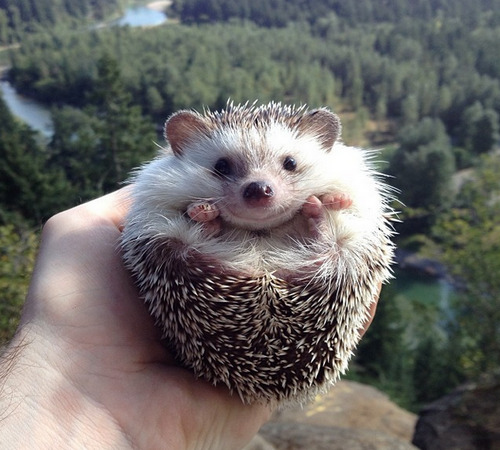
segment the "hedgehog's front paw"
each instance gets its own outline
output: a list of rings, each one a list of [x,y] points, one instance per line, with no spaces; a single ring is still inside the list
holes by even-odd
[[[320,234],[321,228],[324,222],[324,209],[338,211],[349,208],[352,204],[352,199],[347,194],[339,193],[329,193],[318,197],[313,195],[308,198],[302,207],[302,214],[307,219],[310,233],[317,238]]]
[[[222,224],[220,218],[217,217],[216,219],[206,222],[202,223],[202,225],[203,235],[208,238],[213,237],[214,237],[220,234],[222,228]]]
[[[319,198],[321,202],[327,209],[334,210],[340,210],[349,208],[352,204],[352,198],[346,194],[342,193],[330,193],[323,195]]]
[[[215,219],[219,216],[219,211],[217,207],[211,203],[207,202],[197,202],[190,204],[187,208],[187,213],[191,219],[197,222],[203,222],[201,223],[209,222]]]
[[[221,231],[221,223],[219,217],[219,211],[217,207],[211,203],[207,202],[196,202],[188,205],[187,212],[188,216],[193,220],[202,224],[204,234],[208,237],[216,235]]]
[[[307,219],[309,230],[313,237],[318,237],[320,233],[320,228],[323,221],[324,215],[323,207],[322,203],[318,197],[311,195],[306,201],[303,205],[301,212],[303,216]]]

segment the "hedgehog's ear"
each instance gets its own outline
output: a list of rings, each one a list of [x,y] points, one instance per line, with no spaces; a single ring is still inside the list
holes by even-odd
[[[210,130],[208,125],[202,116],[194,112],[188,111],[181,111],[172,115],[166,122],[164,130],[164,137],[169,142],[173,152],[177,155],[181,155],[186,145],[196,140],[201,134],[208,135]]]
[[[320,141],[322,146],[326,151],[330,151],[336,141],[340,137],[341,131],[341,124],[338,116],[325,109],[317,109],[307,113],[299,120],[298,127],[299,134],[308,134],[316,136]]]

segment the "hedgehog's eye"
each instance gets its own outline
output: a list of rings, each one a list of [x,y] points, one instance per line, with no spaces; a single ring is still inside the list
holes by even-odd
[[[288,171],[295,171],[297,167],[297,163],[295,159],[289,156],[287,156],[284,161],[283,164],[283,168]]]
[[[227,176],[231,174],[231,165],[229,161],[225,158],[221,158],[215,163],[214,167],[214,171],[216,175],[223,176]]]

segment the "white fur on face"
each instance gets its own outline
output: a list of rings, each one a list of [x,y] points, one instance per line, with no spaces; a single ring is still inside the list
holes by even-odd
[[[308,247],[301,244],[305,226],[299,212],[306,199],[312,195],[320,196],[329,193],[344,193],[352,199],[352,206],[344,211],[326,211],[324,233],[318,240],[324,248],[326,242],[333,250],[324,258],[338,259],[340,249],[344,255],[353,254],[367,246],[376,231],[385,226],[383,216],[387,208],[387,196],[369,165],[366,151],[337,142],[330,151],[324,150],[314,136],[304,134],[300,136],[285,126],[276,123],[263,130],[254,128],[242,129],[231,128],[220,130],[211,137],[203,136],[193,142],[178,156],[170,152],[146,165],[139,171],[135,179],[135,202],[128,219],[133,233],[169,236],[172,232],[169,227],[175,222],[175,237],[211,254],[239,268],[285,265],[292,270],[308,258],[317,258],[318,247]],[[210,239],[200,238],[200,225],[189,221],[185,216],[186,206],[197,201],[213,202],[219,209],[221,217],[228,226],[222,236]],[[266,181],[274,187],[273,203],[262,208],[250,208],[241,194],[250,181]],[[213,168],[219,158],[228,158],[235,172],[227,178],[214,176]],[[283,163],[287,155],[297,161],[297,170],[293,172],[284,170]],[[252,235],[254,229],[268,229],[266,237]],[[297,245],[290,246],[290,237]],[[332,260],[332,267],[338,263]]]

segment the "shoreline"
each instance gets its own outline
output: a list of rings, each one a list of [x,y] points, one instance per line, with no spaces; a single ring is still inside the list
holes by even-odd
[[[161,12],[164,13],[167,8],[172,4],[172,0],[156,0],[158,1],[154,1],[147,4],[146,7],[155,11]]]
[[[395,259],[396,267],[405,270],[415,271],[432,278],[453,281],[449,274],[445,265],[439,261],[417,255],[418,254],[403,248],[397,248],[395,251]]]
[[[8,81],[8,75],[10,68],[9,66],[4,65],[0,65],[0,81]]]

